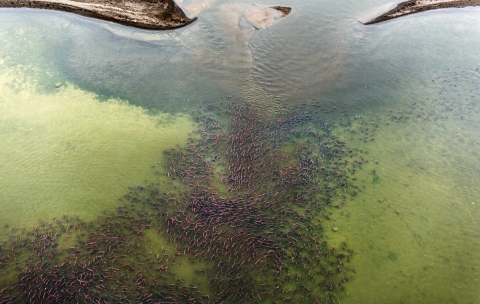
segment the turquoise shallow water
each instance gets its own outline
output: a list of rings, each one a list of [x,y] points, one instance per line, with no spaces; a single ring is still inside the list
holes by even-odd
[[[478,57],[480,10],[471,8],[440,10],[414,15],[367,27],[357,21],[387,1],[323,2],[305,1],[289,3],[293,8],[292,14],[265,29],[256,29],[243,20],[246,2],[205,1],[196,12],[200,19],[190,26],[174,31],[154,32],[135,29],[65,13],[34,10],[4,9],[0,10],[0,140],[4,144],[0,154],[0,222],[4,230],[36,226],[40,221],[70,215],[93,221],[106,210],[114,210],[130,185],[137,185],[153,178],[155,171],[160,170],[164,150],[178,145],[184,146],[195,127],[192,112],[207,100],[229,95],[252,103],[263,116],[275,117],[298,105],[313,104],[326,109],[336,107],[337,111],[325,115],[327,120],[340,121],[344,110],[354,122],[352,128],[333,131],[350,146],[366,151],[369,160],[355,176],[361,192],[340,209],[329,209],[331,221],[322,219],[326,236],[333,245],[346,241],[356,252],[351,264],[356,270],[355,278],[346,284],[342,303],[476,303],[480,301],[478,274],[480,264],[478,153],[480,110],[474,102],[480,80]],[[177,271],[190,280],[194,273],[188,267]],[[257,7],[282,3],[256,1]],[[194,1],[186,1],[180,5],[186,8]],[[372,125],[379,125],[375,133],[371,133]],[[167,246],[163,239],[155,247]]]

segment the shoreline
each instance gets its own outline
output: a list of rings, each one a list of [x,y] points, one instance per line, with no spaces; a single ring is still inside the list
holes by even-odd
[[[127,3],[123,2],[116,2],[114,3],[110,0],[34,0],[27,1],[23,0],[0,0],[0,8],[26,8],[55,10],[73,13],[84,16],[113,22],[142,29],[155,30],[166,30],[179,28],[187,25],[197,20],[197,17],[193,18],[188,18],[181,8],[172,0],[160,0],[156,1],[146,0],[131,0]]]
[[[454,8],[471,7],[480,6],[480,0],[410,0],[401,3],[391,10],[363,24],[368,25],[378,23],[386,21],[404,16],[422,12],[432,10],[446,8]]]

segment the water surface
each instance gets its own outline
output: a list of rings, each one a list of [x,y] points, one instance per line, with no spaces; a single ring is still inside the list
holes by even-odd
[[[351,264],[356,270],[356,276],[347,285],[343,303],[475,303],[480,301],[478,274],[480,260],[478,158],[480,112],[474,101],[480,79],[477,51],[480,46],[478,9],[449,9],[413,15],[366,27],[356,20],[389,1],[298,1],[291,3],[292,13],[266,29],[257,30],[245,20],[242,11],[250,2],[207,1],[197,11],[200,20],[189,26],[175,31],[153,32],[135,29],[65,13],[34,10],[3,9],[0,13],[0,137],[3,147],[0,153],[0,223],[13,227],[34,227],[42,219],[78,214],[84,219],[93,220],[105,210],[115,209],[121,196],[128,191],[128,187],[153,179],[163,160],[162,150],[184,144],[195,127],[191,112],[210,99],[229,96],[247,101],[268,117],[282,115],[298,105],[314,104],[327,109],[338,108],[324,119],[340,122],[345,109],[354,123],[352,128],[333,131],[349,145],[368,152],[368,161],[356,175],[360,193],[340,209],[329,208],[331,220],[322,219],[326,235],[333,244],[345,241],[356,251]],[[283,4],[256,0],[257,7]],[[439,115],[427,115],[433,108]],[[369,140],[358,138],[364,132]],[[184,1],[185,8],[194,1]],[[335,224],[339,232],[330,231]],[[370,133],[376,123],[379,129]]]

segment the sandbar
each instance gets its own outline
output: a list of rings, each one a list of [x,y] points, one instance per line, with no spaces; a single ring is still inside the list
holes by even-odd
[[[471,6],[475,6],[480,5],[480,0],[410,0],[401,3],[391,10],[363,24],[373,24],[382,22],[403,16],[426,11],[431,10],[445,8],[457,8]]]
[[[190,24],[198,18],[188,18],[173,0],[0,0],[0,8],[27,8],[44,9],[64,11],[104,20],[144,29],[159,30],[175,29]]]

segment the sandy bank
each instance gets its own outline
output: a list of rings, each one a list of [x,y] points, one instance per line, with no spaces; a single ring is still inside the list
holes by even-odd
[[[363,24],[372,24],[381,22],[396,18],[407,15],[421,12],[435,9],[448,8],[455,8],[469,6],[475,6],[480,5],[480,0],[409,0],[401,3],[391,10]]]
[[[191,23],[198,18],[189,19],[185,14],[176,4],[173,0],[130,0],[126,1],[118,0],[18,0],[0,0],[0,7],[19,8],[31,8],[57,10],[69,12],[100,19],[145,29],[159,30],[174,29]]]

